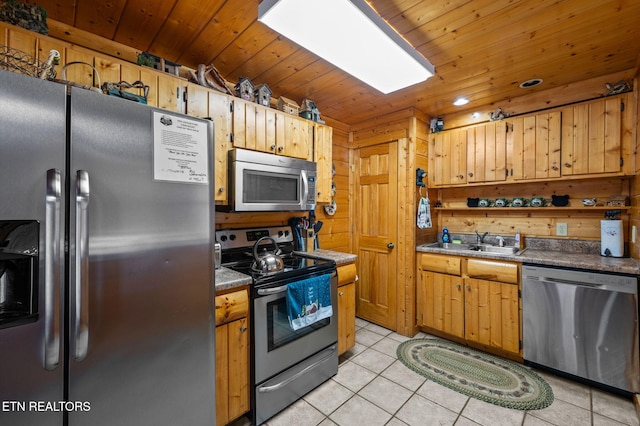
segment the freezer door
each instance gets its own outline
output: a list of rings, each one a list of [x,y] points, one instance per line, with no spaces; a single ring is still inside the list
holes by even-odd
[[[63,231],[64,208],[63,193],[65,154],[65,86],[6,71],[0,69],[0,222],[0,405],[0,425],[51,425],[62,424],[63,418],[59,411],[45,410],[33,405],[39,401],[60,401],[63,397],[63,361],[61,357],[60,313],[63,309],[60,300],[63,244],[61,239],[53,239]]]
[[[211,190],[213,147],[211,122],[162,111],[128,101],[80,90],[71,90],[70,239],[70,341],[69,400],[90,404],[90,410],[79,409],[69,413],[69,425],[152,425],[167,424],[212,425],[215,418],[215,361],[212,314],[214,283],[212,259],[213,201]],[[205,146],[195,143],[202,133]]]

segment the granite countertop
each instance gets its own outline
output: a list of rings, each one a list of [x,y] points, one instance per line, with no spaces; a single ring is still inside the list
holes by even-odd
[[[328,250],[321,249],[317,249],[312,252],[295,252],[297,253],[311,257],[326,259],[335,261],[337,266],[355,262],[357,259],[357,255],[349,253],[340,252]]]
[[[252,278],[248,275],[237,272],[225,267],[220,268],[215,270],[215,288],[216,292],[224,290],[232,289],[238,287],[245,286],[251,284]]]
[[[225,267],[220,268],[215,270],[215,290],[220,291],[227,290],[251,284],[252,278],[248,275],[237,272]],[[297,252],[311,257],[334,260],[338,266],[356,261],[357,256],[353,254],[319,249],[312,252]]]
[[[418,252],[438,253],[459,256],[467,256],[471,257],[513,261],[523,263],[528,263],[599,271],[603,272],[620,273],[636,275],[640,275],[640,268],[635,260],[631,258],[621,258],[605,257],[598,254],[566,251],[559,251],[527,248],[513,255],[509,254],[501,254],[482,252],[457,252],[445,249],[434,247],[428,247],[430,244],[425,244],[415,247]]]

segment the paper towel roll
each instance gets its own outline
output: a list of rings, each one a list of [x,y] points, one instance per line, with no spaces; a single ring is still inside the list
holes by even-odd
[[[622,227],[622,220],[601,220],[601,256],[624,257],[624,245]]]

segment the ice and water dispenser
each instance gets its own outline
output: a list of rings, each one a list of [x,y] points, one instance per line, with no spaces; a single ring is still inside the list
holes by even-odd
[[[16,220],[12,221],[0,220],[0,328],[12,327],[37,320],[38,264],[39,225],[38,221]]]

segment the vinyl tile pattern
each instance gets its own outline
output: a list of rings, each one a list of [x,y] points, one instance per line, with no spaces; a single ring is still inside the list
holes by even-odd
[[[266,426],[288,426],[296,424],[327,426],[404,426],[452,425],[461,426],[509,426],[581,426],[585,425],[600,426],[640,426],[635,407],[630,400],[545,372],[537,371],[552,387],[555,397],[553,404],[542,410],[522,411],[504,408],[465,396],[429,380],[405,367],[397,358],[395,350],[399,343],[409,338],[358,318],[356,322],[356,346],[341,357],[338,374],[268,421]],[[246,420],[238,420],[232,426],[245,426],[249,424]],[[416,338],[425,337],[424,333],[419,333]]]

